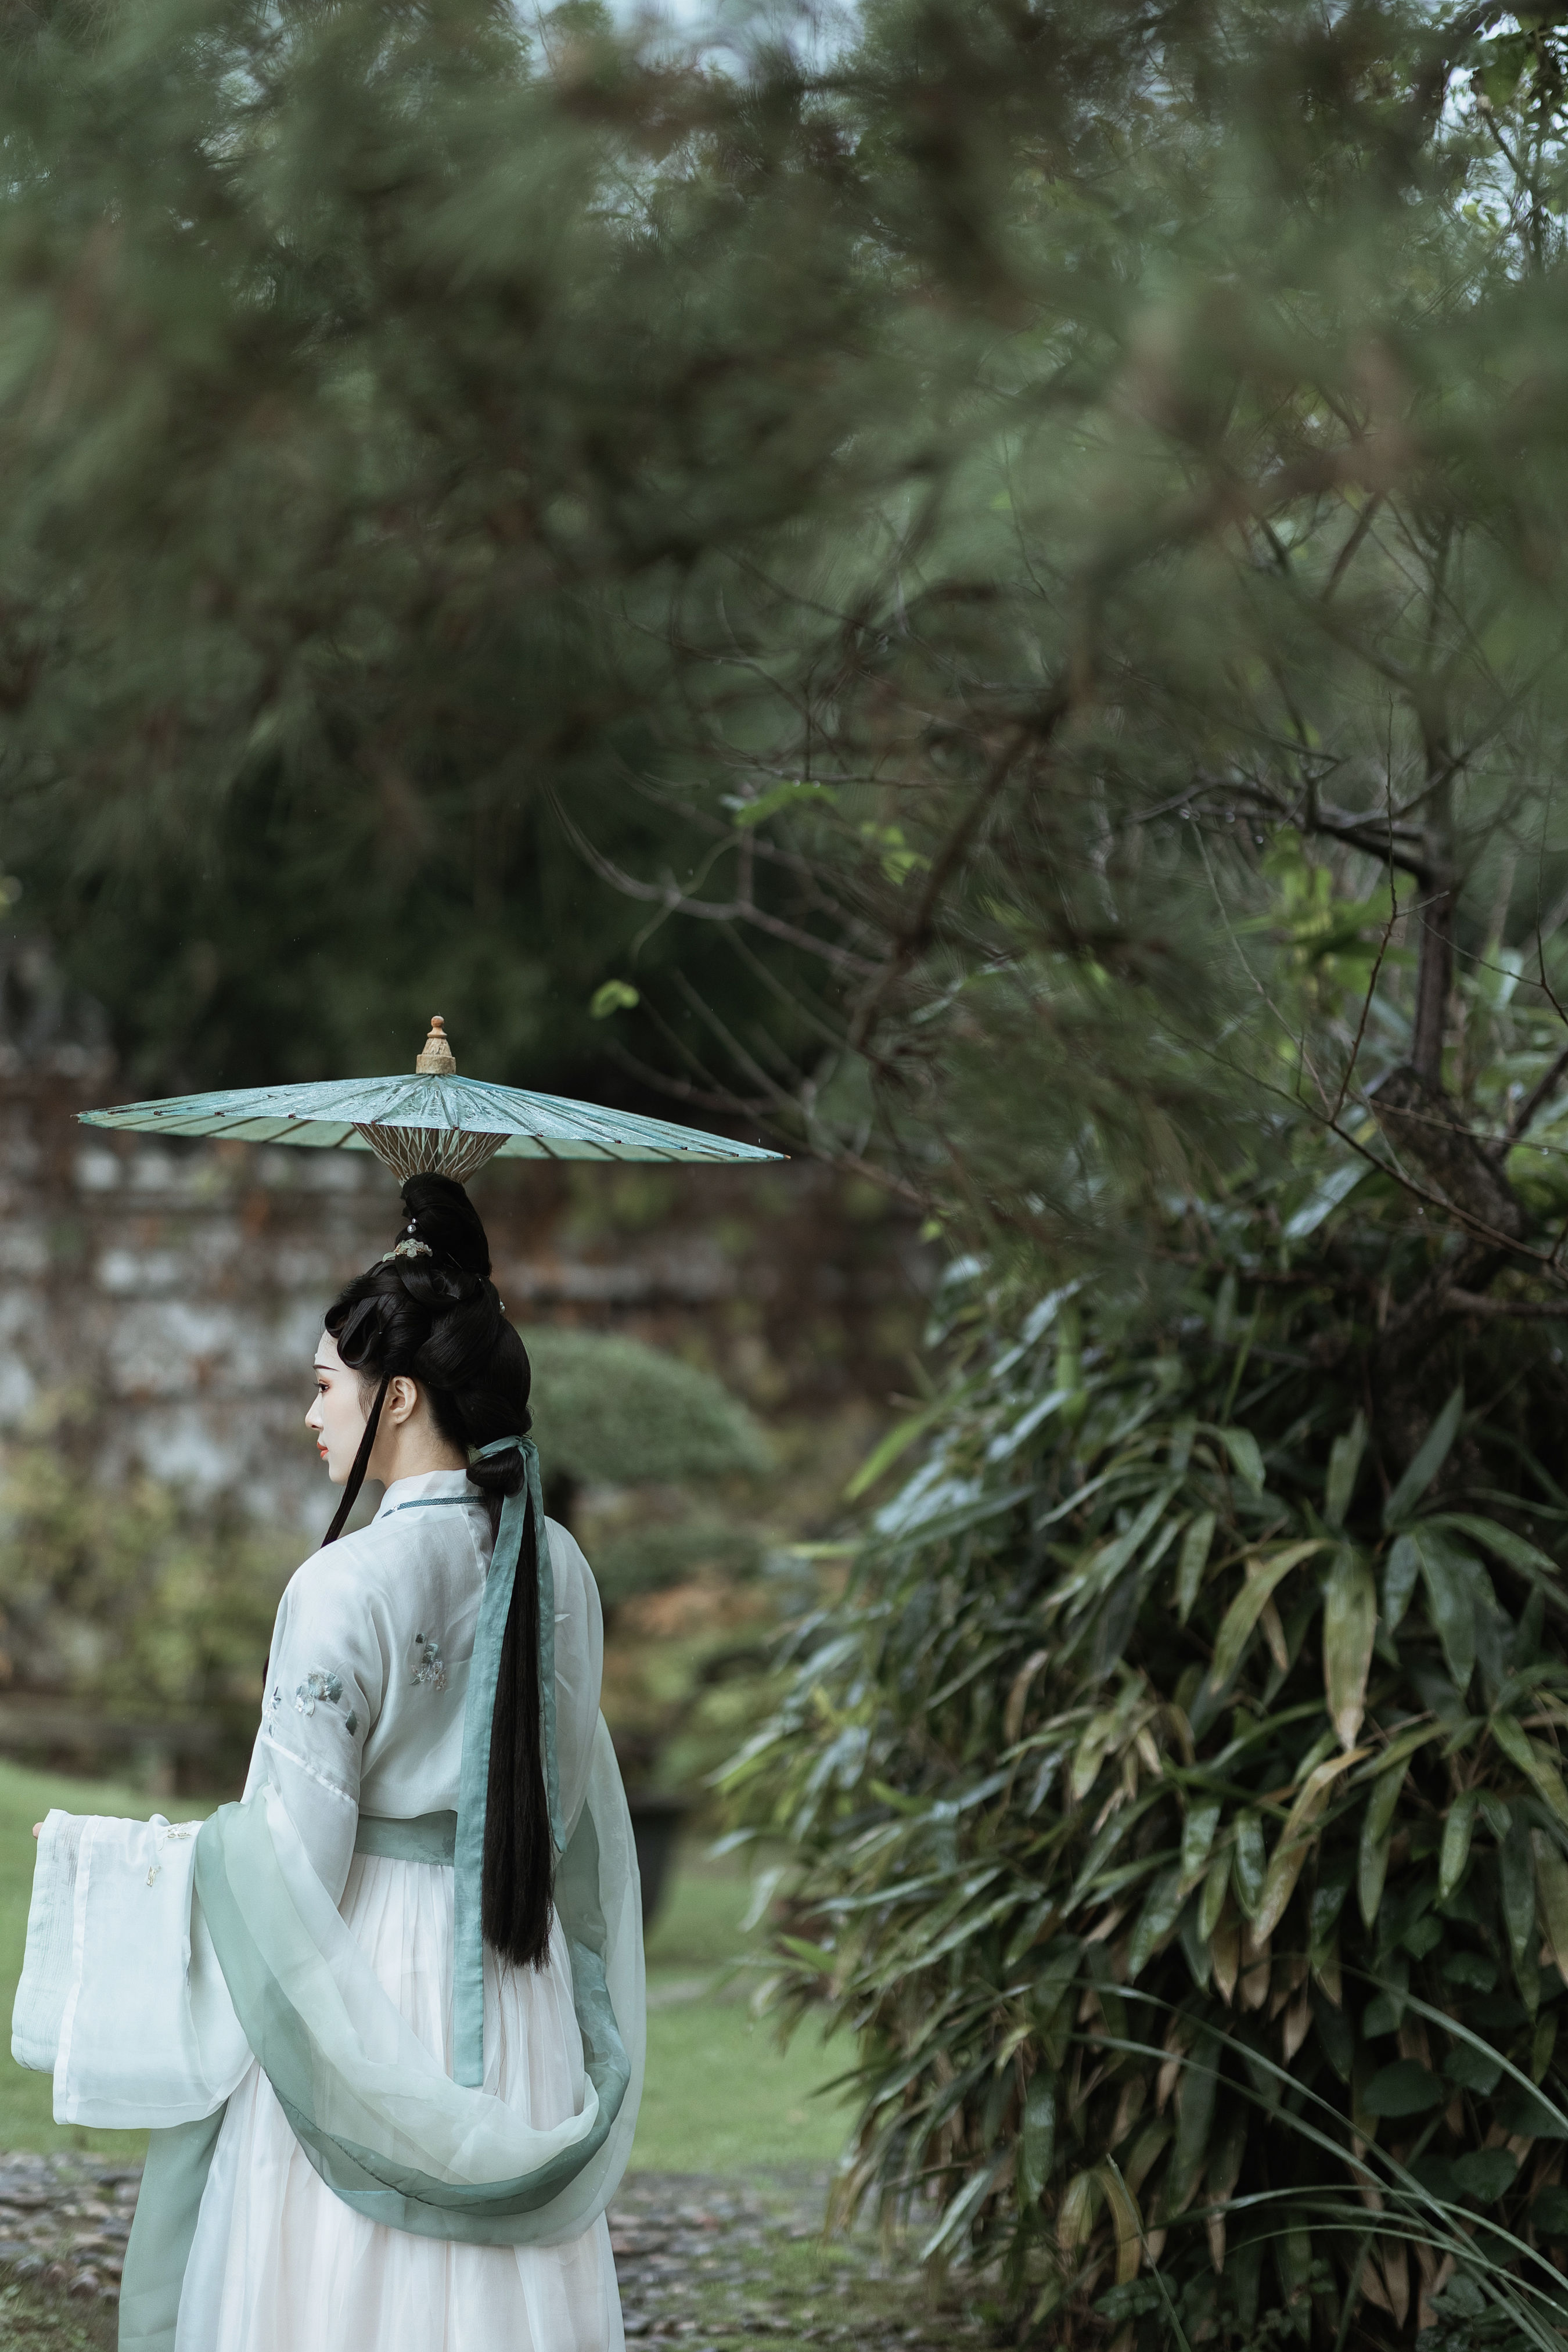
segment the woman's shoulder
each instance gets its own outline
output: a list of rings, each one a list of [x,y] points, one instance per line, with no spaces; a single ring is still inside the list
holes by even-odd
[[[387,1514],[309,1555],[293,1572],[283,1596],[286,1608],[319,1613],[345,1610],[361,1612],[378,1598],[408,1595],[417,1581],[417,1556],[431,1549],[437,1514],[421,1514],[417,1528],[400,1524],[400,1514]],[[466,1513],[439,1514],[442,1521],[463,1522]],[[457,1533],[457,1526],[438,1532]],[[464,1549],[470,1549],[465,1528]]]

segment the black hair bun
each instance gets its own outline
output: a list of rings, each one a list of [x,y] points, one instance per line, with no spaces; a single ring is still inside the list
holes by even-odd
[[[402,1198],[416,1236],[438,1255],[453,1261],[465,1271],[484,1279],[490,1274],[490,1258],[485,1228],[460,1182],[439,1174],[425,1173],[410,1176],[402,1186]]]

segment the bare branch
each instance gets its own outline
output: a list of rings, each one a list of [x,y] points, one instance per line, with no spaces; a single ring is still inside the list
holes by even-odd
[[[1382,968],[1393,932],[1400,914],[1396,892],[1391,887],[1392,912],[1384,929],[1365,992],[1351,1052],[1342,1076],[1331,1115],[1331,1122],[1337,1122],[1342,1110],[1346,1093],[1353,1076]]]
[[[1500,1162],[1528,1130],[1537,1114],[1568,1072],[1568,1046],[1564,1046],[1546,1070],[1519,1108],[1505,1133],[1492,1148],[1494,1156]]]
[[[1493,1319],[1545,1320],[1568,1320],[1568,1298],[1558,1304],[1548,1302],[1517,1301],[1454,1289],[1446,1294],[1446,1304],[1455,1309],[1468,1315]]]
[[[808,951],[839,969],[871,978],[879,968],[866,958],[789,923],[742,899],[719,903],[689,898],[674,883],[654,884],[641,881],[625,872],[587,839],[561,804],[558,795],[552,791],[548,796],[561,824],[581,854],[603,879],[630,898],[663,908],[668,912],[722,923],[749,923],[770,935]]]
[[[1354,559],[1372,527],[1383,500],[1383,493],[1379,490],[1372,496],[1363,506],[1350,534],[1335,559],[1320,601],[1325,604],[1331,598],[1344,572]]]
[[[892,952],[857,1013],[851,1028],[851,1042],[863,1051],[890,992],[930,944],[942,896],[969,851],[975,836],[1018,761],[1032,740],[1049,740],[1069,708],[1068,689],[1060,688],[1037,720],[1016,727],[931,866],[912,919],[895,942]]]

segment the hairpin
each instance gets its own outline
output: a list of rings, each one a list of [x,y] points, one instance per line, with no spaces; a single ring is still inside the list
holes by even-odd
[[[383,1263],[401,1258],[409,1258],[436,1255],[430,1245],[419,1239],[405,1239],[401,1240],[392,1250],[383,1254]]]

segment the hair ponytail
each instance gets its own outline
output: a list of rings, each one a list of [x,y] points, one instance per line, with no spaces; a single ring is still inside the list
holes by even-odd
[[[409,1178],[402,1192],[410,1218],[393,1251],[343,1290],[324,1318],[344,1364],[378,1386],[343,1497],[323,1542],[339,1537],[366,1473],[388,1382],[402,1373],[420,1382],[440,1433],[467,1452],[529,1433],[531,1370],[522,1341],[506,1319],[494,1286],[485,1230],[460,1184],[438,1175]],[[504,1635],[491,1731],[481,1890],[481,1921],[486,1940],[516,1967],[545,1965],[552,1917],[553,1851],[543,1760],[539,1624],[540,1580],[533,1517],[527,1514]],[[494,1535],[505,1497],[523,1491],[527,1469],[520,1449],[469,1462],[468,1475],[486,1502]]]
[[[485,1939],[519,1966],[544,1966],[552,1926],[552,1839],[542,1755],[538,1560],[532,1512],[527,1514],[503,1639],[491,1730],[482,1873],[481,1918]]]

